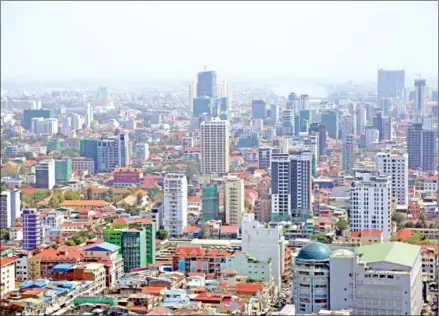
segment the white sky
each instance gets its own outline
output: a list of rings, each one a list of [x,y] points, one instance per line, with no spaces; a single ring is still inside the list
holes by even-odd
[[[19,76],[50,79],[65,77],[126,79],[131,78],[191,78],[205,66],[218,72],[220,77],[264,77],[287,76],[293,78],[314,78],[329,77],[359,80],[376,80],[377,65],[384,68],[405,68],[408,73],[437,77],[438,67],[438,3],[417,1],[408,2],[232,2],[102,2],[80,1],[76,2],[1,2],[1,79]]]

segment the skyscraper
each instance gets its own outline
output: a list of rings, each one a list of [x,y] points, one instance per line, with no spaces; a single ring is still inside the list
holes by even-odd
[[[197,96],[197,80],[195,79],[191,84],[190,83],[188,87],[189,101],[189,109],[192,113],[193,109],[193,104],[194,100]]]
[[[267,115],[266,103],[262,100],[253,100],[252,103],[252,119],[259,118],[265,119]]]
[[[181,237],[184,233],[184,229],[187,225],[187,209],[188,205],[187,194],[187,180],[185,174],[167,173],[164,179],[164,198],[163,221],[164,228],[168,231],[170,237]]]
[[[244,211],[244,180],[236,176],[229,176],[225,178],[224,191],[224,204],[225,222],[231,224],[241,225]]]
[[[22,214],[23,228],[23,250],[33,250],[41,244],[42,240],[41,235],[40,220],[40,216],[39,212],[35,209],[24,209]]]
[[[293,92],[289,94],[288,99],[286,106],[286,109],[296,111],[298,111],[300,107],[300,101],[297,95]]]
[[[383,116],[383,112],[378,112],[374,118],[373,119],[373,127],[377,129],[379,132],[379,141],[387,140],[391,140],[392,139],[393,129],[392,118],[389,116]]]
[[[300,97],[300,110],[309,110],[309,96],[305,94],[302,94]]]
[[[415,80],[415,92],[414,109],[414,113],[415,121],[419,123],[421,119],[425,114],[426,106],[426,95],[425,90],[426,80],[424,79],[419,79]]]
[[[293,110],[285,109],[282,113],[282,134],[285,136],[290,136],[294,135],[294,112]]]
[[[319,151],[318,149],[319,158],[322,156],[326,155],[327,141],[327,130],[326,125],[325,125],[321,123],[314,123],[310,125],[309,131],[310,135],[313,131],[314,132],[318,134],[318,139]]]
[[[391,234],[391,218],[392,184],[391,176],[374,174],[370,171],[361,171],[357,170],[355,173],[355,180],[350,189],[350,207],[351,211],[350,222],[351,231],[357,232],[364,230],[383,230],[384,241],[389,241]]]
[[[270,168],[271,164],[271,157],[272,149],[269,147],[262,147],[258,149],[258,168],[266,170]]]
[[[272,186],[272,221],[290,220],[292,218],[306,218],[311,212],[311,167],[312,159],[310,151],[305,151],[288,154],[272,154],[271,164]]]
[[[204,222],[211,220],[220,220],[219,209],[219,191],[217,185],[208,185],[202,187],[202,217]]]
[[[355,146],[355,139],[353,135],[346,135],[343,137],[342,144],[342,168],[345,173],[351,175],[354,167],[355,159],[354,144]]]
[[[201,150],[202,154],[201,161],[201,173],[206,175],[209,174],[226,174],[229,170],[229,127],[228,122],[216,119],[211,120],[213,121],[206,121],[201,124]]]
[[[397,200],[397,205],[408,205],[408,194],[409,196],[408,187],[408,155],[406,154],[398,155],[400,154],[380,153],[376,153],[375,159],[376,169],[386,175],[391,177],[392,187],[392,194]]]
[[[384,98],[402,98],[404,92],[405,86],[405,70],[387,70],[379,69],[378,72],[378,103],[380,103],[380,100]]]
[[[339,116],[337,111],[325,111],[327,112],[323,112],[321,118],[321,122],[326,125],[329,137],[338,140],[339,138],[338,132],[339,128]]]
[[[367,121],[367,117],[366,110],[364,107],[358,107],[356,110],[355,114],[356,116],[356,135],[359,136],[363,134],[364,134]]]
[[[230,82],[227,81],[217,82],[217,97],[220,98],[227,98],[228,100],[229,107],[228,108],[230,111],[232,108],[233,97],[232,92],[232,86]]]
[[[272,104],[270,107],[270,120],[273,125],[274,126],[280,118],[279,116],[280,114],[280,106],[275,104]]]
[[[215,71],[205,71],[198,73],[198,75],[196,93],[197,97],[209,97],[213,98],[217,97],[217,76]]]
[[[429,172],[433,172],[436,170],[435,161],[436,147],[436,134],[434,130],[430,130],[424,129],[421,123],[413,123],[408,128],[407,142],[408,162],[408,167],[413,170],[421,169],[422,171]]]
[[[90,128],[92,123],[94,119],[93,112],[93,108],[91,103],[87,103],[86,106],[86,125],[89,129]]]

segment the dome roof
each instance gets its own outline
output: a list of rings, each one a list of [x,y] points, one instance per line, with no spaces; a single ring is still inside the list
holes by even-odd
[[[321,243],[316,242],[313,242],[309,243],[300,250],[296,258],[302,260],[311,260],[320,261],[325,260],[329,258],[331,253],[330,249],[325,245]]]

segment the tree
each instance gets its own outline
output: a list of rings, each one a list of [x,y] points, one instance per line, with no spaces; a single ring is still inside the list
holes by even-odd
[[[111,187],[109,190],[101,194],[103,200],[109,203],[113,203],[115,199],[114,192],[114,191]]]
[[[413,233],[407,240],[408,243],[413,244],[417,244],[421,242],[421,237],[420,233],[416,232],[417,233]]]
[[[62,192],[58,190],[56,190],[52,195],[49,201],[49,206],[53,208],[58,208],[60,205],[64,200],[64,196]]]
[[[203,225],[202,227],[201,234],[200,238],[203,239],[208,239],[209,237],[209,233],[205,226]]]
[[[3,182],[1,182],[0,187],[0,192],[7,191],[9,190],[9,185],[8,187],[7,183]]]
[[[413,228],[414,226],[413,222],[406,222],[404,226],[404,227],[409,228]]]
[[[168,237],[168,231],[164,229],[161,229],[157,231],[156,235],[157,239],[162,240],[166,240]]]
[[[80,200],[81,196],[80,192],[76,191],[75,191],[70,190],[65,192],[64,197],[67,200]]]
[[[336,223],[336,227],[339,231],[343,231],[347,229],[348,227],[348,223],[345,219],[341,219]]]
[[[246,211],[250,211],[252,207],[251,203],[246,200],[245,202],[244,200],[244,207]]]
[[[329,236],[323,235],[317,235],[316,240],[319,242],[326,244],[330,244],[331,242],[331,238],[327,237]]]
[[[80,154],[79,149],[77,148],[71,147],[67,147],[69,148],[63,148],[65,149],[61,150],[61,156],[64,157],[74,158],[79,156]]]
[[[138,192],[136,197],[136,201],[137,205],[141,205],[143,202],[143,196],[141,192]]]
[[[68,246],[75,246],[76,245],[74,241],[71,239],[69,239],[65,241],[65,245]]]
[[[199,175],[200,173],[199,165],[198,164],[190,163],[187,166],[186,171],[186,175],[188,179],[192,179],[195,175]]]
[[[9,230],[5,229],[1,229],[0,232],[0,239],[2,240],[6,240],[6,241],[10,240],[10,237]]]
[[[422,222],[421,221],[417,221],[415,225],[415,228],[423,228],[424,226]]]
[[[86,199],[88,200],[92,200],[92,189],[90,186],[88,189],[87,187],[86,195]]]
[[[402,227],[404,222],[406,218],[405,218],[404,214],[398,212],[394,212],[392,215],[392,221],[396,222],[396,223],[399,228]]]

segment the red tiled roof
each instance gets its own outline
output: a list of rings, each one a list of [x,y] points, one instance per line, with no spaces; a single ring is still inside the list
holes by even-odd
[[[403,228],[398,231],[395,237],[396,240],[405,240],[409,238],[412,234],[411,230],[407,228]]]
[[[5,266],[15,262],[16,260],[16,258],[14,257],[1,257],[0,260],[0,266]]]
[[[199,147],[186,147],[184,150],[184,151],[189,152],[201,152],[201,148]]]
[[[191,196],[188,198],[188,202],[191,203],[200,203],[202,202],[202,198],[200,197],[195,196]]]
[[[262,290],[263,288],[263,284],[259,283],[238,283],[237,282],[236,287],[237,292],[246,293],[256,293]]]
[[[222,225],[220,230],[221,234],[231,234],[236,233],[240,230],[239,229],[238,225]]]
[[[184,229],[184,233],[194,233],[197,229],[197,227],[195,226],[186,226]]]
[[[164,290],[166,290],[166,287],[143,287],[142,289],[142,293],[144,293],[154,295],[163,295]]]

